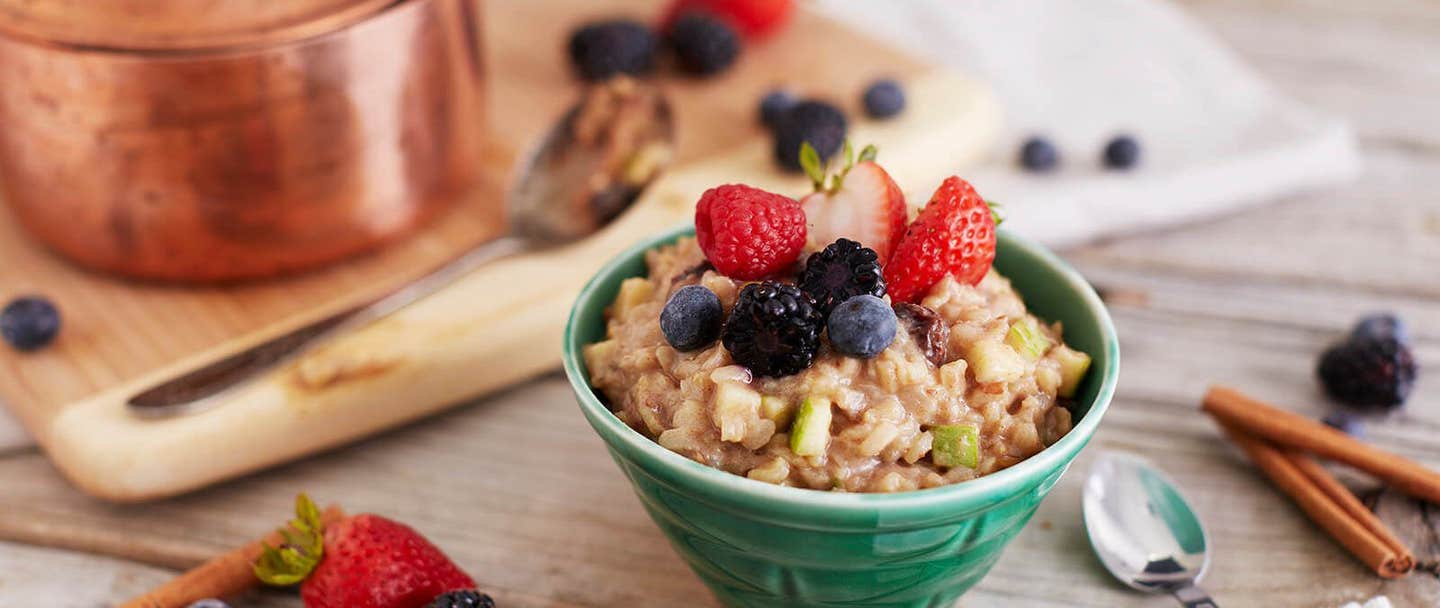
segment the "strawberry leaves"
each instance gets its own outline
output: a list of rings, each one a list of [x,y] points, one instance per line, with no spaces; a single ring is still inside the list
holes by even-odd
[[[811,181],[815,192],[835,193],[841,188],[844,178],[858,162],[874,162],[878,155],[878,148],[872,144],[866,146],[859,152],[858,160],[849,139],[843,142],[842,154],[844,161],[843,166],[832,174],[827,164],[821,160],[819,153],[809,142],[802,142],[799,155],[799,162],[804,172]]]
[[[296,497],[296,517],[289,522],[287,527],[279,531],[285,542],[277,548],[265,544],[253,567],[256,577],[266,584],[277,586],[289,586],[303,581],[314,569],[323,557],[323,527],[319,509],[306,494],[302,493]]]

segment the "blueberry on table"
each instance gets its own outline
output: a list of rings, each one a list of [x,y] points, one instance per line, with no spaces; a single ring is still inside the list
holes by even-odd
[[[669,32],[668,41],[675,54],[679,67],[687,73],[702,76],[708,76],[720,73],[732,65],[741,51],[740,37],[732,27],[723,21],[704,13],[693,12],[684,15],[675,21]]]
[[[1361,339],[1365,338],[1380,339],[1390,338],[1396,340],[1402,344],[1409,344],[1409,337],[1407,328],[1402,320],[1392,313],[1374,313],[1361,318],[1351,332],[1351,338]]]
[[[691,285],[680,288],[672,295],[661,312],[660,321],[662,332],[670,345],[680,351],[688,351],[698,349],[710,344],[718,338],[723,320],[723,309],[718,297],[712,290],[700,285]]]
[[[15,349],[22,351],[34,351],[49,345],[59,333],[61,322],[59,311],[49,300],[39,296],[24,296],[13,300],[0,311],[0,336]]]
[[[1054,170],[1059,164],[1060,160],[1058,149],[1047,139],[1038,136],[1027,139],[1023,144],[1020,151],[1020,164],[1027,170],[1039,172]]]
[[[1103,150],[1103,160],[1106,167],[1113,169],[1130,169],[1139,163],[1141,151],[1138,141],[1129,135],[1120,135],[1111,139],[1105,146]]]
[[[468,589],[447,592],[437,597],[425,606],[425,608],[495,608],[495,603],[491,597],[476,590]]]
[[[799,157],[802,144],[808,142],[816,149],[823,162],[840,150],[846,137],[847,121],[843,112],[838,108],[826,102],[814,100],[805,100],[797,103],[785,112],[774,132],[774,158],[780,166],[795,173],[802,170]]]
[[[568,54],[580,77],[587,81],[598,81],[619,75],[640,75],[650,73],[653,69],[657,43],[654,35],[647,26],[639,22],[623,19],[614,19],[587,23],[573,32],[568,42]]]
[[[897,333],[897,321],[895,313],[885,301],[872,295],[859,295],[841,302],[831,313],[827,325],[831,345],[838,353],[859,358],[871,358],[878,355],[890,345]]]
[[[862,96],[863,106],[870,117],[880,119],[893,117],[902,111],[907,103],[903,89],[897,81],[890,79],[882,79],[876,81],[866,88]]]
[[[1408,398],[1413,388],[1418,370],[1413,354],[1407,346],[1393,337],[1371,337],[1361,336],[1352,338],[1328,348],[1322,355],[1317,368],[1317,374],[1326,392],[1339,402],[1356,409],[1386,411],[1400,407]]]
[[[798,100],[788,91],[783,89],[777,89],[768,93],[761,99],[759,107],[759,118],[762,124],[769,129],[775,129],[786,113]]]
[[[1359,438],[1364,436],[1364,421],[1358,416],[1350,413],[1342,412],[1335,412],[1322,417],[1322,423],[1353,437]]]
[[[741,292],[722,331],[721,341],[736,362],[750,369],[757,377],[780,377],[799,373],[811,365],[819,347],[824,320],[810,298],[794,286],[773,281],[747,284]]]

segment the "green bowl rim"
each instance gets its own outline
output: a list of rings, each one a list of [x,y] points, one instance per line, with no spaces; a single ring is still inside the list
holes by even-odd
[[[653,248],[693,234],[693,225],[682,225],[635,244],[607,262],[584,286],[571,309],[563,337],[563,367],[584,412],[592,423],[603,426],[610,436],[682,475],[704,484],[714,484],[736,495],[798,508],[818,508],[858,514],[879,508],[920,509],[994,493],[1006,494],[1006,488],[1026,482],[1027,477],[1037,480],[1063,466],[1067,454],[1078,452],[1095,432],[1114,395],[1119,369],[1119,343],[1109,312],[1090,284],[1075,269],[1048,250],[1030,240],[1002,230],[1000,235],[1047,263],[1064,277],[1071,288],[1097,315],[1107,356],[1099,390],[1085,415],[1061,440],[1029,458],[1006,469],[968,481],[927,489],[893,493],[843,493],[781,486],[740,476],[704,465],[665,448],[622,422],[598,399],[583,372],[583,361],[575,330],[584,303],[591,299],[600,286],[600,279],[614,273],[617,266]],[[612,442],[597,430],[603,441]]]

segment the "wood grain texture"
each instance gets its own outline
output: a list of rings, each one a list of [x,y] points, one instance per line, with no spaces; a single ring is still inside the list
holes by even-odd
[[[1370,425],[1370,441],[1437,467],[1440,460],[1440,281],[1435,273],[1440,231],[1440,115],[1432,109],[1440,95],[1439,64],[1422,60],[1440,56],[1440,11],[1433,3],[1402,0],[1362,3],[1331,0],[1189,0],[1184,5],[1283,89],[1310,103],[1351,117],[1362,141],[1367,170],[1356,184],[1183,229],[1132,237],[1064,252],[1096,285],[1140,296],[1138,304],[1113,305],[1125,360],[1116,401],[1099,434],[986,579],[960,602],[961,607],[1170,607],[1172,599],[1137,595],[1111,581],[1091,554],[1079,516],[1080,482],[1098,448],[1133,450],[1159,463],[1178,481],[1207,522],[1217,554],[1205,585],[1225,607],[1336,606],[1384,592],[1401,608],[1440,604],[1440,581],[1420,573],[1393,583],[1377,580],[1316,529],[1238,455],[1196,408],[1206,385],[1221,381],[1311,416],[1326,411],[1312,377],[1313,356],[1363,311],[1392,308],[1410,320],[1423,370],[1411,408],[1393,419]],[[468,567],[507,607],[714,606],[644,515],[622,478],[576,412],[565,384],[552,376],[355,446],[189,496],[138,508],[100,505],[69,487],[37,453],[0,459],[0,520],[32,519],[128,535],[144,545],[172,545],[177,553],[202,556],[259,534],[281,519],[298,489],[357,510],[377,510],[413,523]],[[83,572],[106,577],[138,567],[109,559],[0,545],[0,561],[17,549],[29,566],[21,580],[0,566],[0,606],[48,605]],[[1390,497],[1377,510],[1419,553],[1434,552],[1436,531],[1399,497]],[[298,598],[279,597],[277,603],[251,605],[299,607]]]

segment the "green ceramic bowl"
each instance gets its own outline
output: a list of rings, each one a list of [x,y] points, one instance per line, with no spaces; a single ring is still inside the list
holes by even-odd
[[[1084,279],[1052,253],[1028,241],[1001,231],[996,266],[1024,296],[1029,308],[1043,319],[1063,321],[1067,343],[1092,355],[1092,368],[1078,395],[1074,429],[1054,445],[1010,468],[975,480],[933,489],[891,494],[838,493],[783,487],[744,478],[699,464],[662,447],[622,423],[600,401],[589,384],[581,346],[604,339],[604,310],[613,300],[623,279],[645,275],[644,252],[694,232],[684,228],[638,244],[603,267],[578,296],[564,338],[564,365],[582,411],[633,485],[648,513],[695,572],[726,606],[747,607],[946,607],[989,572],[1004,547],[1030,519],[1038,505],[1094,433],[1111,400],[1118,373],[1118,344],[1110,317],[1097,295]]]

